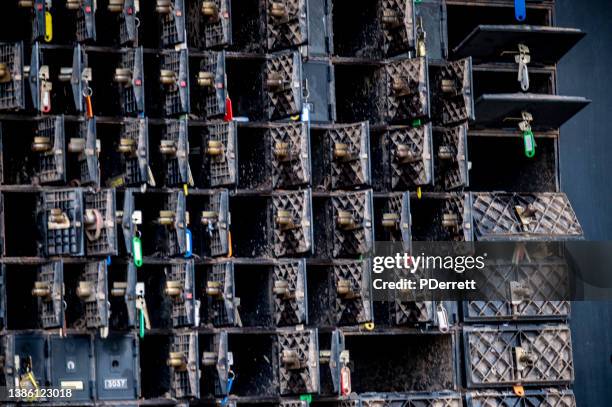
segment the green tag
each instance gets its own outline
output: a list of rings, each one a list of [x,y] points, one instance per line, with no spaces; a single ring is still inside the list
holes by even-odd
[[[142,310],[138,310],[139,314],[139,336],[140,338],[144,338],[145,332],[145,322],[144,313]]]
[[[139,237],[135,236],[134,236],[132,240],[132,244],[134,263],[136,267],[141,267],[143,263],[141,239]]]
[[[412,127],[417,127],[421,126],[422,122],[421,123],[421,119],[414,119],[412,123]]]
[[[525,156],[529,158],[533,158],[535,155],[536,144],[533,132],[530,130],[523,132],[524,148]]]
[[[312,395],[310,394],[304,394],[300,395],[300,401],[306,401],[309,405],[312,401]]]

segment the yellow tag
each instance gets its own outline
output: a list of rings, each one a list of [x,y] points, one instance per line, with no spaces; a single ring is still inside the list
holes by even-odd
[[[45,15],[45,42],[51,42],[53,38],[53,27],[52,16],[50,12],[46,10]]]
[[[363,324],[363,327],[368,331],[373,331],[375,327],[375,326],[374,322],[367,322]]]
[[[525,395],[524,387],[521,385],[514,385],[513,388],[515,394],[520,397],[524,397]]]
[[[422,195],[421,187],[419,187],[421,186],[417,187],[417,198],[420,199],[421,199]]]
[[[184,191],[184,195],[187,196],[188,194],[188,186],[189,185],[185,184],[183,186]]]

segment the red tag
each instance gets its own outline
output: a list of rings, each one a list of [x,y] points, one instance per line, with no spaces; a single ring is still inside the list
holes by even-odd
[[[179,10],[176,11],[176,16],[180,17],[181,15],[182,17],[182,12]]]
[[[135,85],[137,86],[141,86],[142,84],[142,83],[141,79],[136,79],[134,82]]]
[[[37,9],[38,11],[42,11],[43,9],[43,5],[41,4],[37,4]]]
[[[86,6],[85,8],[85,12],[89,14],[92,11],[91,6]]]
[[[134,14],[133,13],[133,10],[130,6],[127,10],[127,14],[130,15]]]
[[[186,293],[186,299],[187,299],[191,300],[193,298],[193,294],[191,293]]]
[[[230,99],[228,95],[226,98],[226,112],[224,117],[224,121],[229,122],[233,120],[233,112],[231,99]]]
[[[186,88],[187,84],[185,81],[181,81],[180,84],[180,86],[184,88],[185,86]]]

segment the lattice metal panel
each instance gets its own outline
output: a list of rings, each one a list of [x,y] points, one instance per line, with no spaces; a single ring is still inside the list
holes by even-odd
[[[166,166],[165,183],[168,186],[181,186],[185,184],[193,185],[193,179],[189,163],[189,152],[188,125],[186,120],[170,120],[166,122],[161,138],[160,151],[164,157]]]
[[[144,113],[145,109],[144,64],[143,66],[143,50],[141,46],[140,48],[129,49],[121,53],[121,59],[119,68],[121,75],[115,74],[115,81],[118,82],[119,96],[121,103],[121,109],[123,114],[132,116]]]
[[[192,260],[185,262],[166,266],[165,270],[166,278],[165,295],[169,297],[172,305],[172,323],[173,327],[194,326],[196,321],[195,315],[196,311],[195,284],[194,264]]]
[[[107,268],[105,260],[100,262],[85,264],[80,276],[76,290],[76,294],[84,304],[84,311],[82,317],[87,328],[101,328],[108,327],[110,311],[109,308],[109,300],[107,296],[108,291]]]
[[[335,125],[330,129],[326,131],[326,139],[328,147],[331,177],[331,185],[332,189],[352,188],[371,184],[370,141],[369,124],[365,122],[347,125]]]
[[[390,295],[392,303],[391,308],[393,323],[400,326],[409,325],[431,323],[435,322],[436,305],[430,292],[405,290],[406,291],[398,291],[394,290]],[[432,274],[427,270],[420,269],[414,274],[405,269],[394,269],[394,276],[395,281],[409,280],[418,283],[419,278],[429,278]]]
[[[301,114],[303,98],[302,77],[302,62],[299,53],[295,52],[289,53],[277,54],[267,58],[264,70],[264,88],[266,110],[268,119],[273,120],[281,119],[294,115]]]
[[[474,119],[474,107],[472,77],[472,63],[471,58],[466,58],[458,61],[448,62],[441,67],[437,73],[435,79],[436,87],[435,94],[437,103],[436,110],[437,119],[440,120],[441,124],[448,125],[456,124]]]
[[[186,28],[185,24],[186,18],[186,10],[184,4],[184,0],[171,0],[170,6],[161,10],[157,5],[157,9],[160,14],[160,40],[162,48],[170,48],[177,44],[184,43],[186,39]]]
[[[385,81],[386,95],[384,113],[386,120],[390,122],[404,121],[413,119],[429,117],[430,107],[429,98],[428,65],[426,58],[415,58],[394,61],[387,63],[385,67]]]
[[[274,255],[278,257],[309,253],[313,247],[312,195],[310,189],[293,192],[281,192],[275,193],[272,197],[272,204],[271,213],[273,217],[275,227],[273,233],[273,247]]]
[[[501,386],[519,383],[526,385],[562,384],[572,382],[574,377],[570,329],[565,325],[505,327],[496,328],[482,327],[464,327],[464,340],[468,387]]]
[[[80,184],[98,186],[100,185],[100,170],[98,157],[99,155],[99,149],[96,130],[96,118],[90,118],[79,124],[78,139],[84,140],[84,148],[80,151],[78,151],[78,158],[80,170]]]
[[[475,233],[478,240],[505,240],[522,239],[542,240],[553,239],[580,239],[583,235],[583,231],[572,208],[566,195],[562,193],[543,193],[523,194],[497,193],[473,193],[473,213]]]
[[[318,393],[320,388],[319,367],[319,354],[317,332],[316,328],[299,331],[279,331],[278,335],[279,353],[279,371],[280,393],[282,395],[310,393]]]
[[[215,192],[211,195],[208,203],[201,215],[201,223],[203,232],[210,256],[220,256],[227,255],[229,251],[229,228],[230,224],[229,203],[229,194],[227,190]]]
[[[212,7],[201,8],[201,4],[197,3],[196,7],[202,11],[204,15],[202,19],[198,19],[198,24],[192,24],[189,26],[190,32],[189,34],[191,38],[197,38],[202,48],[213,48],[231,45],[232,39],[232,31],[230,13],[230,0],[213,0],[209,2]]]
[[[270,163],[272,171],[272,188],[283,188],[294,187],[311,183],[311,165],[310,142],[309,132],[305,123],[301,122],[294,122],[275,125],[266,130],[266,137],[268,157],[266,161]]]
[[[49,11],[46,0],[34,0],[33,8],[32,31],[32,42],[45,39],[46,34],[46,22],[45,15],[47,11]]]
[[[333,244],[332,251],[332,257],[353,256],[367,253],[372,249],[373,241],[373,213],[372,190],[365,191],[339,194],[332,196],[331,201],[331,216],[334,226],[332,232],[331,240]]]
[[[6,268],[3,263],[0,267],[0,330],[3,330],[6,324],[6,282],[5,278],[6,274]],[[2,355],[1,351],[0,355]]]
[[[199,70],[195,75],[195,84],[197,87],[195,102],[195,110],[202,116],[207,119],[225,115],[226,111],[227,86],[226,81],[225,55],[224,51],[216,52],[205,52],[203,56],[199,58]]]
[[[124,0],[123,11],[118,15],[120,33],[119,31],[119,45],[136,45],[138,41],[138,36],[136,16],[135,0]]]
[[[569,390],[555,389],[526,390],[524,396],[518,396],[512,392],[498,392],[492,391],[470,392],[466,393],[466,401],[468,407],[576,407],[576,401],[573,392]]]
[[[116,255],[118,251],[117,246],[117,230],[115,200],[115,189],[103,189],[96,192],[85,192],[85,232],[87,239],[87,254],[91,256],[105,256]]]
[[[33,108],[37,111],[42,111],[41,104],[41,72],[43,65],[39,42],[32,45],[29,65],[29,71],[27,75],[28,82],[31,98]]]
[[[167,362],[170,367],[171,375],[171,380],[170,385],[172,398],[181,398],[200,397],[200,388],[199,384],[200,378],[198,340],[198,333],[182,333],[171,336],[170,353],[169,358]]]
[[[166,116],[172,116],[186,114],[190,113],[189,84],[188,50],[184,49],[174,51],[166,51],[161,56],[160,79],[164,104],[164,112]]]
[[[274,296],[274,321],[277,326],[284,326],[306,324],[308,320],[306,273],[306,263],[304,259],[293,261],[283,261],[274,266],[274,284],[272,289]]]
[[[124,119],[121,129],[118,151],[122,153],[122,160],[124,167],[124,182],[126,186],[139,186],[154,181],[150,175],[149,162],[148,123],[148,119]]]
[[[373,319],[373,308],[371,278],[371,272],[372,266],[369,259],[361,261],[337,263],[333,265],[334,278],[336,295],[335,303],[336,323],[339,325],[355,325],[372,321]]]
[[[70,84],[74,104],[76,112],[84,112],[84,98],[83,96],[86,84],[84,84],[88,79],[89,73],[87,56],[80,44],[77,44],[73,51],[72,70],[70,80]]]
[[[477,284],[481,291],[494,298],[503,298],[507,300],[473,301],[464,303],[466,320],[496,320],[519,319],[555,319],[568,317],[571,305],[569,301],[562,300],[569,291],[569,274],[566,262],[560,259],[534,259],[532,263],[521,263],[499,262],[488,265],[482,273],[478,273]]]
[[[183,192],[169,193],[164,205],[164,209],[160,212],[159,222],[164,231],[165,241],[164,249],[166,255],[171,256],[180,255],[185,253],[187,248],[187,237],[186,232],[187,228],[186,215],[186,200]]]
[[[385,232],[385,240],[401,243],[404,250],[408,252],[411,248],[412,238],[411,229],[410,197],[408,192],[393,194],[386,200],[379,226],[382,226]]]
[[[415,12],[413,2],[409,0],[381,0],[381,6],[379,10],[383,31],[384,44],[383,49],[385,55],[390,56],[403,54],[414,48],[416,39],[415,26]]]
[[[266,22],[267,44],[268,50],[276,50],[296,47],[305,44],[308,40],[308,30],[307,7],[306,0],[266,0]]]
[[[435,183],[441,183],[445,190],[449,190],[466,187],[469,185],[468,173],[467,142],[468,124],[464,124],[449,128],[438,129],[434,132],[437,143],[437,162],[436,177],[441,180]]]
[[[455,241],[473,241],[472,217],[471,200],[469,194],[457,194],[444,199],[443,207],[436,221],[440,223],[441,228],[446,232],[446,240]]]
[[[38,302],[39,317],[42,328],[46,329],[53,328],[61,328],[64,324],[64,296],[63,273],[63,264],[60,262],[52,262],[39,267],[35,284],[31,293],[37,298]]]
[[[0,79],[0,110],[16,110],[25,108],[25,88],[23,72],[24,63],[23,42],[12,43],[0,42],[0,67],[4,68],[5,72]]]
[[[136,232],[136,225],[132,221],[132,215],[135,209],[134,189],[127,188],[122,192],[124,193],[122,206],[121,223],[120,221],[123,237],[124,249],[128,255],[132,255],[132,239]]]
[[[434,393],[411,395],[405,396],[392,394],[384,398],[377,398],[374,396],[366,396],[361,398],[361,406],[364,407],[462,407],[462,400],[460,395],[455,393],[444,393]]]
[[[279,406],[280,407],[308,407],[308,402],[304,400],[286,400],[284,401],[280,401]]]
[[[206,146],[205,170],[209,175],[209,182],[211,187],[228,186],[236,184],[238,179],[237,146],[236,138],[237,136],[237,127],[235,122],[220,122],[206,126],[205,138],[204,142]]]
[[[403,126],[391,127],[384,137],[385,152],[383,157],[383,161],[385,165],[385,170],[390,187],[394,190],[411,188],[411,187],[427,185],[433,183],[433,167],[432,152],[433,148],[432,137],[432,129],[430,124],[417,127],[407,127]]]
[[[240,325],[240,320],[236,306],[237,302],[235,297],[234,274],[234,267],[232,262],[230,262],[212,265],[208,271],[206,293],[208,297],[209,322],[216,327],[231,326]]]
[[[38,163],[36,171],[36,175],[40,184],[58,183],[66,181],[66,160],[65,137],[64,116],[56,116],[54,117],[45,117],[38,120],[35,139],[32,145],[32,149],[37,153],[38,159]]]
[[[67,255],[82,256],[85,254],[84,245],[84,240],[83,193],[81,189],[60,189],[56,190],[42,192],[41,202],[42,222],[39,226],[41,228],[43,239],[43,249],[45,256],[52,256]]]
[[[208,346],[209,351],[203,351],[203,364],[208,368],[214,368],[213,372],[209,371],[204,372],[204,376],[214,381],[214,394],[217,396],[225,396],[228,394],[227,389],[227,385],[229,377],[231,357],[228,345],[228,336],[227,332],[223,331],[210,338]]]
[[[95,9],[96,0],[81,0],[81,4],[76,13],[76,36],[77,42],[96,41]]]

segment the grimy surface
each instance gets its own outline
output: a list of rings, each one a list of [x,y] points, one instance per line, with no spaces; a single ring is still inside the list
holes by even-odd
[[[611,209],[612,193],[612,162],[609,155],[612,150],[612,122],[606,119],[612,110],[612,83],[609,79],[612,62],[612,26],[608,23],[612,18],[612,11],[607,0],[592,0],[587,3],[568,0],[558,0],[556,4],[557,24],[561,26],[579,26],[589,35],[572,52],[572,57],[559,63],[559,75],[558,82],[560,94],[571,94],[578,92],[593,101],[592,105],[563,127],[561,139],[561,189],[567,193],[582,224],[587,240],[612,240],[612,213]],[[571,321],[576,379],[574,387],[578,406],[608,406],[612,397],[612,336],[609,329],[612,324],[612,303],[594,303],[577,303],[573,304]],[[583,61],[591,61],[586,71]]]

